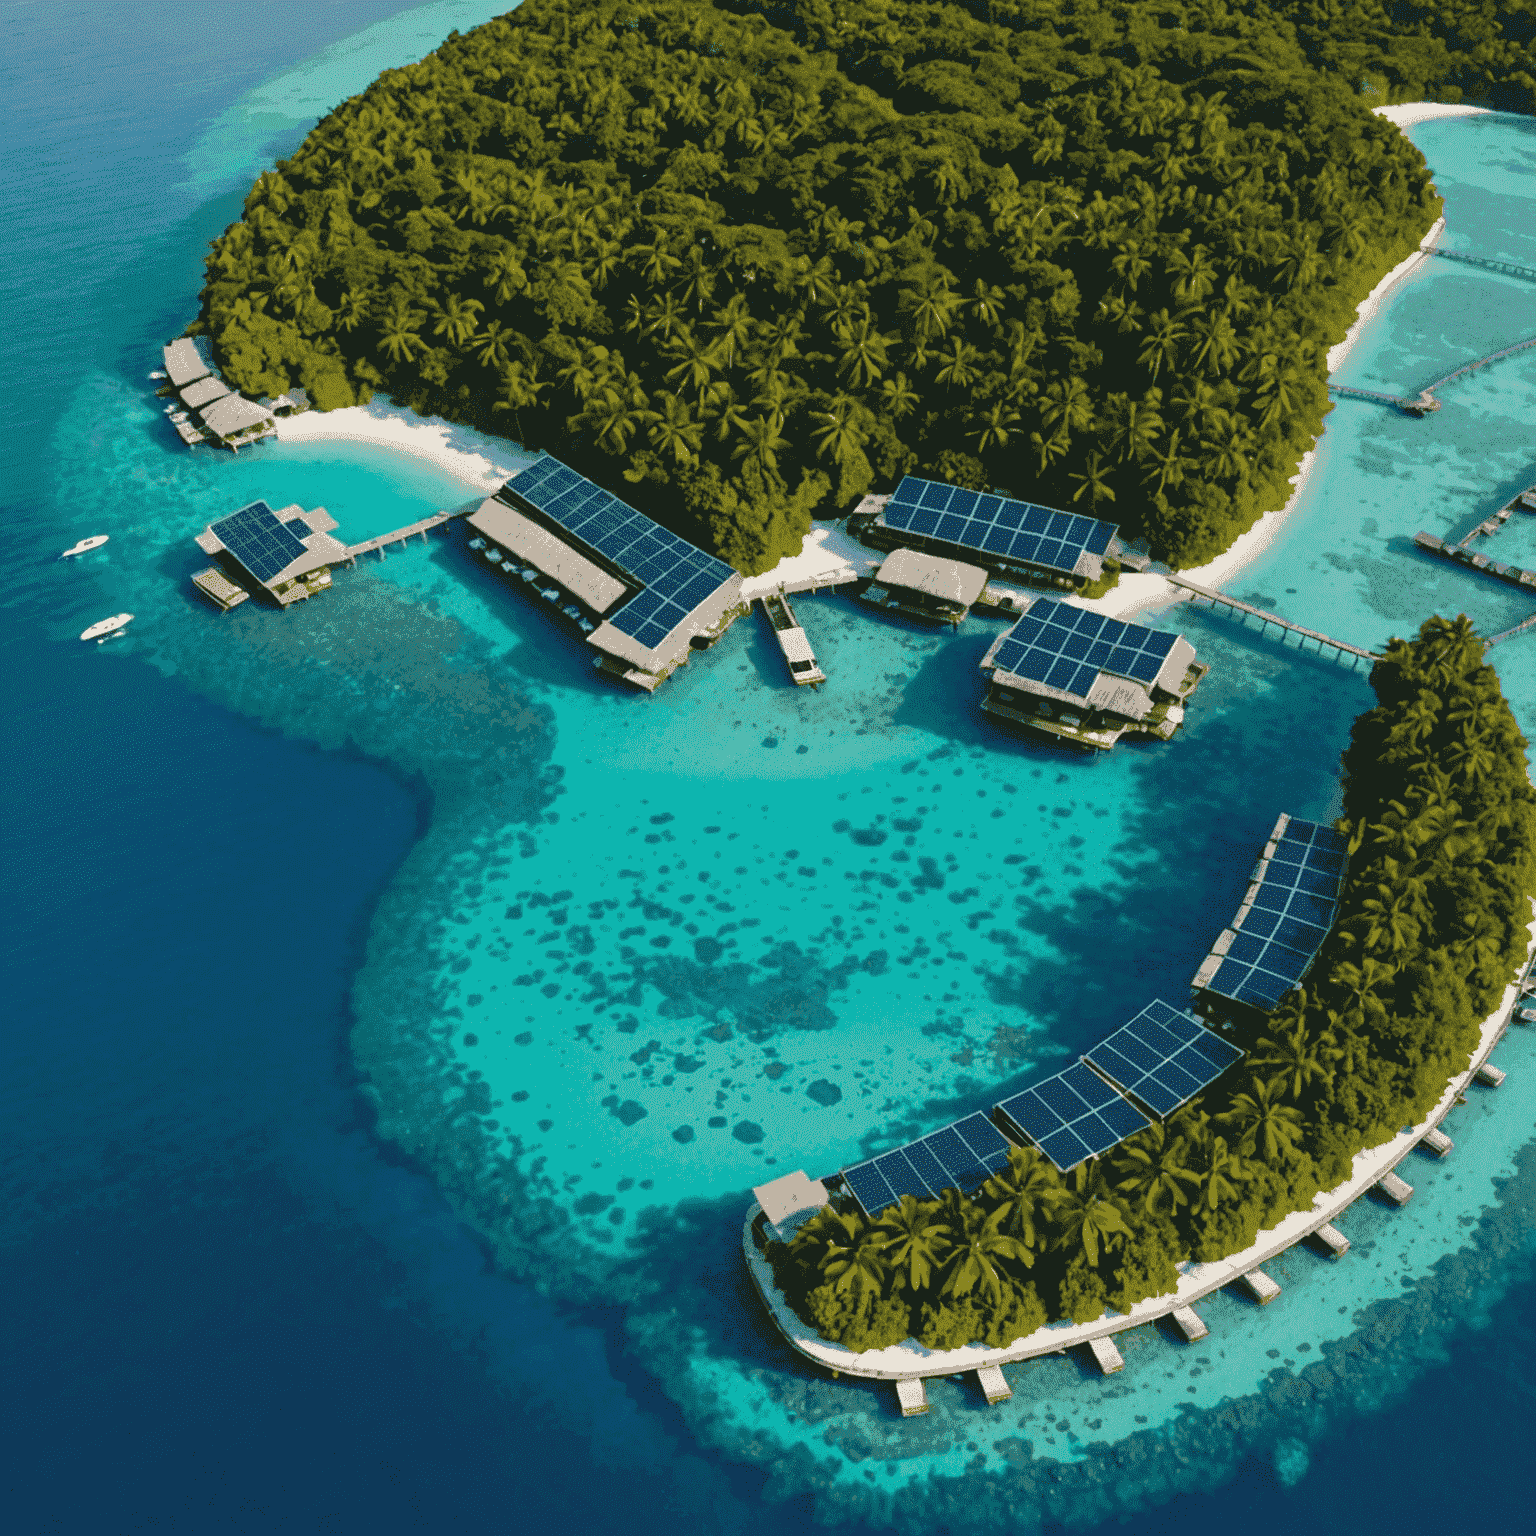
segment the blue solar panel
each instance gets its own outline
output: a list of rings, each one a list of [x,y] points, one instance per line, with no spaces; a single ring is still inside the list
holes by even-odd
[[[1038,599],[1000,641],[992,659],[998,670],[1047,685],[1086,703],[1088,696],[1101,670],[1130,677],[1150,686],[1156,679],[1178,636],[1123,622],[1047,599]]]
[[[715,593],[733,574],[730,567],[671,533],[546,454],[504,486],[501,498],[515,505],[519,499],[618,567],[645,589],[609,617],[615,628],[653,649],[693,610]]]
[[[1163,1118],[1211,1082],[1244,1053],[1204,1027],[1194,1017],[1156,1000],[1084,1057]]]
[[[1329,826],[1292,819],[1284,827],[1269,858],[1255,872],[1257,888],[1248,907],[1233,920],[1230,942],[1206,988],[1211,993],[1269,1011],[1305,977],[1332,925],[1347,858],[1346,840]]]
[[[257,501],[211,524],[211,530],[230,553],[260,582],[269,582],[290,564],[308,553],[294,529],[280,521],[265,502]],[[310,531],[304,524],[298,524],[305,534]]]
[[[906,1193],[924,1199],[938,1196],[945,1188],[956,1188],[973,1195],[988,1178],[1006,1168],[1009,1143],[984,1115],[977,1114],[927,1135],[920,1140],[843,1171],[845,1182],[867,1215],[873,1218]]]
[[[1081,1062],[997,1105],[998,1112],[1038,1145],[1058,1169],[1065,1171],[1088,1156],[1098,1155],[1149,1123],[1144,1115]]]
[[[1021,501],[906,476],[882,514],[886,527],[1005,559],[1014,560],[1073,575],[1083,554],[1103,556],[1115,534],[1115,525]]]

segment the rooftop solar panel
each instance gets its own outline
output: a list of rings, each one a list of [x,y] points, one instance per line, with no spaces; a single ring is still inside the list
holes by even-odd
[[[1114,524],[1017,500],[906,476],[884,509],[883,520],[888,527],[1000,558],[1017,560],[1072,575],[1083,553],[1101,557],[1108,549],[1116,531]],[[1024,535],[1034,535],[1040,542],[1024,542]]]
[[[1239,1049],[1202,1026],[1194,1017],[1156,1000],[1084,1057],[1160,1116],[1165,1118],[1243,1055]]]
[[[956,1188],[973,1195],[987,1179],[1006,1168],[1009,1143],[982,1113],[935,1131],[917,1141],[845,1170],[844,1180],[866,1214],[873,1219],[907,1193],[923,1199],[938,1196],[945,1188]]]
[[[998,1104],[998,1111],[1043,1151],[1058,1169],[1065,1172],[1086,1157],[1099,1155],[1149,1123],[1145,1116],[1088,1067],[1080,1063]]]
[[[1227,932],[1231,935],[1220,957],[1214,951],[1200,972],[1215,972],[1200,984],[1210,993],[1269,1011],[1305,977],[1333,922],[1347,859],[1346,840],[1330,826],[1291,818],[1277,823],[1269,851],[1254,873],[1256,885]]]
[[[260,582],[269,582],[287,566],[309,552],[291,527],[281,522],[265,502],[257,501],[211,524],[211,530],[230,553]],[[299,524],[305,534],[309,532],[307,526]]]
[[[1002,639],[993,657],[996,668],[1065,692],[1085,702],[1100,673],[1106,671],[1152,685],[1178,637],[1135,624],[1128,624],[1048,599],[1038,599]]]

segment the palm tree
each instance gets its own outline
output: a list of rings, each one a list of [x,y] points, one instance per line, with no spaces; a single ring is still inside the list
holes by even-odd
[[[1214,1213],[1224,1200],[1236,1197],[1239,1192],[1237,1180],[1244,1176],[1245,1166],[1241,1158],[1230,1150],[1224,1138],[1216,1136],[1211,1141],[1207,1159],[1207,1167],[1201,1176],[1201,1191],[1197,1206]]]
[[[920,397],[910,386],[904,372],[897,372],[893,377],[882,381],[880,395],[882,408],[895,420],[900,420],[910,413],[919,402]]]
[[[984,1293],[995,1299],[1002,1295],[1003,1278],[998,1265],[1012,1259],[1026,1267],[1032,1266],[1034,1257],[1024,1242],[1001,1229],[1006,1213],[1001,1208],[990,1213],[951,1188],[944,1193],[943,1209],[951,1243],[942,1289],[945,1295],[964,1297],[980,1286]]]
[[[974,382],[980,375],[980,354],[974,346],[957,336],[951,339],[949,352],[941,355],[942,365],[935,374],[935,380],[949,387],[965,387]]]
[[[477,359],[481,365],[501,372],[510,365],[509,344],[515,336],[515,331],[504,328],[498,321],[490,321],[487,326],[476,353]]]
[[[777,467],[777,452],[788,445],[778,433],[777,426],[771,417],[750,418],[741,429],[741,439],[732,450],[731,459],[744,459],[751,463],[756,463],[766,472],[775,472]]]
[[[1172,373],[1178,367],[1180,344],[1188,333],[1166,309],[1160,309],[1149,316],[1149,334],[1138,355],[1138,362],[1149,370],[1154,380],[1165,365]]]
[[[1118,1175],[1116,1189],[1132,1197],[1140,1195],[1143,1211],[1156,1212],[1166,1203],[1171,1210],[1190,1202],[1185,1186],[1198,1187],[1201,1178],[1186,1166],[1187,1142],[1181,1135],[1170,1140],[1166,1125],[1155,1123],[1122,1144],[1120,1157],[1115,1164]]]
[[[367,295],[353,290],[348,290],[341,295],[336,311],[336,319],[341,328],[349,333],[367,318],[368,310]]]
[[[679,362],[666,372],[668,381],[680,387],[684,382],[700,395],[707,386],[720,363],[721,338],[708,343],[684,330],[679,332],[667,349],[668,354],[680,358]]]
[[[1034,1149],[1013,1147],[1008,1151],[1008,1168],[986,1182],[982,1191],[1004,1214],[1002,1228],[1032,1249],[1039,1243],[1035,1222],[1037,1215],[1046,1216],[1065,1198],[1065,1193],[1054,1170]]]
[[[972,429],[966,434],[977,442],[978,452],[984,453],[992,446],[1004,447],[1010,436],[1017,434],[1012,429],[1020,418],[1018,412],[1009,408],[1006,402],[994,402],[987,411],[972,417]]]
[[[451,292],[440,305],[433,304],[438,314],[432,329],[435,335],[446,335],[453,345],[461,345],[474,334],[478,326],[476,315],[484,310],[484,305],[477,300],[466,300]]]
[[[823,424],[812,434],[817,446],[817,457],[823,457],[830,453],[835,463],[841,466],[856,450],[861,450],[869,435],[858,424],[859,409],[856,401],[846,395],[840,394],[832,398],[829,411],[811,413],[812,419]]]
[[[951,1245],[951,1229],[941,1218],[939,1208],[932,1202],[920,1202],[911,1194],[902,1196],[898,1205],[887,1210],[875,1224],[882,1236],[884,1255],[888,1264],[898,1272],[904,1271],[909,1291],[916,1292],[926,1290],[936,1269],[941,1266]]]
[[[1292,1152],[1303,1129],[1302,1118],[1296,1108],[1278,1102],[1283,1083],[1279,1077],[1268,1081],[1253,1079],[1248,1090],[1234,1095],[1231,1108],[1217,1117],[1220,1122],[1234,1127],[1242,1133],[1237,1149],[1242,1156],[1249,1157],[1261,1146],[1266,1162],[1272,1165]]]
[[[1071,1190],[1066,1193],[1055,1215],[1057,1247],[1074,1250],[1080,1247],[1090,1266],[1098,1266],[1101,1248],[1106,1252],[1131,1234],[1122,1212],[1109,1196],[1102,1173],[1085,1163],[1078,1166]]]
[[[1181,450],[1180,429],[1175,428],[1169,436],[1164,450],[1160,453],[1154,449],[1148,454],[1155,466],[1143,479],[1147,481],[1155,481],[1155,492],[1162,494],[1168,485],[1178,486],[1184,479],[1184,458]]]
[[[1299,1100],[1308,1087],[1326,1077],[1328,1064],[1338,1056],[1337,1049],[1327,1035],[1315,1039],[1308,1029],[1304,1018],[1298,1017],[1291,1028],[1258,1040],[1258,1052],[1253,1058],[1256,1065],[1278,1069],[1277,1081],[1285,1087],[1291,1100]]]
[[[733,366],[738,348],[744,348],[750,338],[752,329],[752,320],[745,296],[739,293],[732,296],[725,306],[708,325],[717,332],[717,345],[723,348],[725,366]]]
[[[982,278],[977,278],[973,290],[973,297],[968,306],[971,314],[994,330],[1000,329],[1003,317],[1002,304],[1006,296],[1001,288],[987,283]]]
[[[906,296],[919,341],[926,341],[930,336],[947,332],[950,319],[960,302],[945,283],[937,283],[919,293]]]
[[[1081,482],[1071,498],[1075,504],[1085,492],[1089,493],[1092,506],[1096,509],[1101,500],[1115,501],[1115,492],[1107,483],[1108,468],[1101,464],[1099,451],[1095,449],[1089,452],[1085,461],[1085,472],[1081,474],[1074,473],[1068,476],[1072,480]]]
[[[1080,377],[1074,375],[1064,382],[1059,379],[1052,382],[1046,389],[1040,408],[1041,421],[1045,427],[1058,429],[1062,434],[1091,428],[1094,419],[1092,401],[1085,383]]]
[[[425,316],[417,311],[410,310],[398,303],[385,317],[381,325],[380,345],[392,360],[396,362],[414,357],[426,347],[417,330]]]
[[[1123,394],[1112,395],[1106,403],[1106,414],[1108,421],[1108,446],[1115,452],[1118,462],[1124,462],[1129,458],[1141,462],[1146,458],[1164,429],[1164,422],[1159,410],[1162,398],[1160,390],[1153,386],[1139,402]]]
[[[677,463],[687,463],[696,458],[701,448],[701,427],[694,420],[687,404],[676,394],[664,393],[661,397],[663,409],[659,412],[652,410],[642,413],[642,419],[651,423],[647,439],[661,452],[671,454]]]
[[[838,375],[851,375],[851,381],[855,387],[861,387],[880,378],[887,364],[887,346],[896,337],[883,335],[875,328],[872,318],[866,314],[842,334],[845,346],[837,365]]]

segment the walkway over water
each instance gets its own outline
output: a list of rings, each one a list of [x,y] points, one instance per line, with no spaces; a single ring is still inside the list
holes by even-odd
[[[1226,608],[1238,615],[1251,615],[1260,619],[1262,634],[1272,625],[1282,630],[1281,641],[1283,645],[1285,632],[1296,633],[1302,649],[1308,639],[1316,644],[1319,653],[1329,649],[1350,658],[1352,669],[1361,659],[1372,662],[1381,658],[1379,654],[1333,638],[1282,618],[1256,606],[1199,585],[1175,574],[1169,574],[1166,579],[1172,584],[1185,590],[1198,599],[1203,598],[1215,608]]]
[[[1333,384],[1328,385],[1329,393],[1341,398],[1362,399],[1395,406],[1409,414],[1418,417],[1440,409],[1441,404],[1433,392],[1486,366],[1529,348],[1536,347],[1536,336],[1532,336],[1457,368],[1427,385],[1415,396],[1397,396],[1389,393]],[[1433,246],[1424,253],[1467,263],[1504,274],[1536,281],[1536,269],[1495,258]]]
[[[383,560],[385,545],[403,544],[410,538],[418,534],[426,541],[429,531],[459,517],[465,516],[471,508],[448,512],[440,512],[430,517],[355,545],[348,546],[345,551],[349,564],[355,565],[357,557],[367,553],[377,551]]]

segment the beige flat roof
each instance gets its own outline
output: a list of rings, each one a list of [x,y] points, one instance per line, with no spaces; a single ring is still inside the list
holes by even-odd
[[[976,602],[987,582],[987,572],[980,567],[903,548],[895,551],[883,562],[872,580],[882,585],[900,587],[968,607]]]
[[[626,585],[521,512],[494,498],[486,500],[467,520],[470,525],[503,548],[559,583],[597,614],[602,615],[629,590]]]

